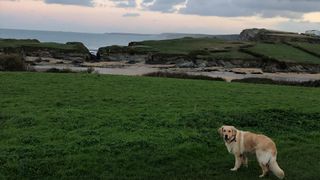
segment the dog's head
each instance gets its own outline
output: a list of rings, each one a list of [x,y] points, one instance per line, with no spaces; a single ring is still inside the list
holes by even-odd
[[[225,125],[221,127],[218,130],[219,134],[223,137],[224,141],[229,142],[229,143],[234,140],[235,140],[237,132],[237,129],[233,126],[227,126]]]

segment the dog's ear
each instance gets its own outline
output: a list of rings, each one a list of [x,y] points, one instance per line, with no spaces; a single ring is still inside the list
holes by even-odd
[[[223,126],[218,129],[218,132],[222,138],[223,135]]]
[[[237,129],[233,126],[232,127],[232,134],[234,137],[237,133]]]

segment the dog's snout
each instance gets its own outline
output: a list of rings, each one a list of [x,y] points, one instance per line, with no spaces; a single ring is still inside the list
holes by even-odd
[[[225,139],[228,139],[228,135],[225,135]]]

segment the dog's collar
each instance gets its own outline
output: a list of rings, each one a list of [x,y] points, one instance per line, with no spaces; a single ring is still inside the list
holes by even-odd
[[[229,141],[229,143],[236,142],[236,135],[232,136],[234,137]]]

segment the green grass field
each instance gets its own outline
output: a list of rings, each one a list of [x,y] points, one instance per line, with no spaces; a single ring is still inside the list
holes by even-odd
[[[303,51],[285,44],[273,44],[263,43],[259,43],[254,46],[255,47],[249,48],[249,49],[254,52],[273,58],[274,58],[280,61],[288,62],[303,63],[307,63],[320,64],[320,58]]]
[[[143,41],[139,43],[139,45],[148,46],[146,47],[151,47],[161,53],[176,54],[187,54],[191,52],[192,51],[205,49],[209,51],[216,50],[223,50],[227,49],[238,48],[242,45],[246,45],[251,43],[243,42],[236,42],[220,40],[212,38],[182,38],[180,39],[161,40],[155,41]]]
[[[306,50],[316,54],[320,56],[320,44],[305,43],[299,42],[291,42],[291,44],[292,44]]]
[[[199,55],[196,57],[200,57],[206,59],[221,59],[225,60],[240,59],[256,59],[253,56],[246,53],[240,52],[239,49],[242,46],[246,46],[252,43],[247,42],[233,41],[226,41],[213,38],[182,38],[180,39],[175,39],[155,41],[145,41],[139,42],[139,45],[133,46],[134,51],[136,48],[139,53],[139,48],[145,49],[147,51],[153,51],[166,54],[176,54],[195,55]]]
[[[185,80],[143,77],[111,76],[82,74],[18,73],[0,73],[0,178],[17,179],[62,179],[123,179],[127,178],[138,179],[258,179],[260,169],[254,156],[250,157],[249,168],[242,168],[237,172],[230,172],[234,162],[232,155],[227,152],[222,140],[217,133],[217,128],[224,124],[232,124],[240,129],[263,133],[274,139],[278,148],[278,163],[284,169],[287,179],[306,180],[314,180],[320,176],[320,97],[320,89],[316,88],[228,83],[197,80]],[[267,179],[277,179],[272,174]]]
[[[262,55],[268,57],[284,62],[307,63],[320,64],[320,58],[313,55],[309,53],[282,43],[273,43],[275,44],[258,42],[254,43],[253,42],[237,41],[227,41],[211,38],[180,38],[182,39],[177,39],[154,41],[143,41],[138,43],[138,46],[130,46],[133,48],[143,48],[143,46],[146,51],[150,50],[162,53],[169,54],[188,54],[205,53],[205,55],[198,56],[206,59],[210,58],[215,59],[229,60],[238,59],[246,60],[251,59],[257,59],[260,57],[255,57],[240,50],[240,48],[247,48],[251,51]],[[319,51],[319,46],[316,44],[304,43],[296,43],[300,46],[304,48],[308,51],[316,53]],[[253,47],[248,47],[249,44]]]

